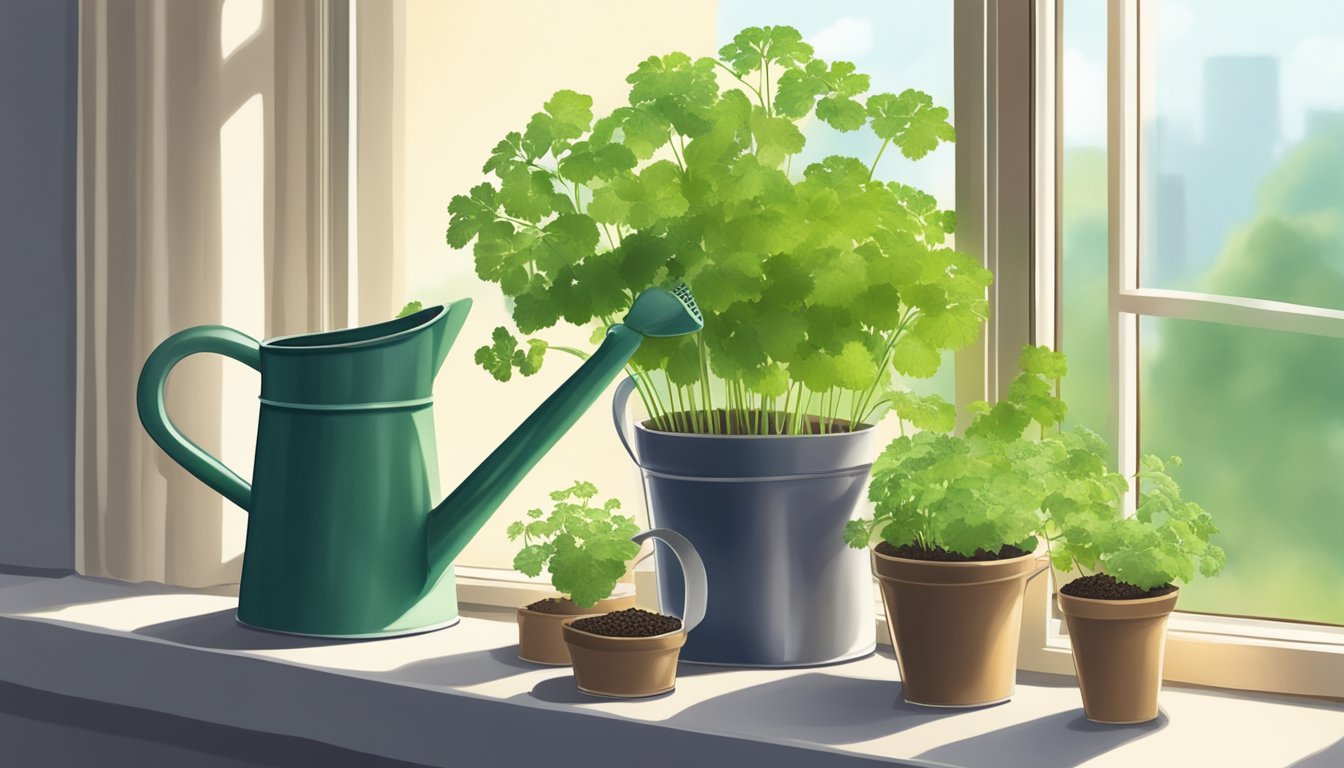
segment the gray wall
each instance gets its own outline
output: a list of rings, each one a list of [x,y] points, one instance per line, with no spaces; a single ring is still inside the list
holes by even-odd
[[[0,570],[68,570],[74,567],[75,242],[76,94],[78,18],[76,0],[0,0]]]

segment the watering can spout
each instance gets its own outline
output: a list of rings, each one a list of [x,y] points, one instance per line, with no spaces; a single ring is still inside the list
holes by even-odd
[[[679,285],[671,289],[651,288],[639,294],[623,322],[611,326],[598,350],[469,475],[448,497],[431,512],[428,523],[429,586],[434,584],[521,480],[570,428],[622,370],[646,337],[678,336],[700,331],[704,321],[685,285]]]

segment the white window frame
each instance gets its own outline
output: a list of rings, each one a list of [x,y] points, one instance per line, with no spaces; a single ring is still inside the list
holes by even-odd
[[[1137,471],[1139,452],[1138,345],[1139,317],[1163,317],[1344,338],[1344,312],[1272,301],[1142,287],[1138,281],[1140,194],[1143,182],[1139,141],[1141,117],[1149,107],[1152,90],[1141,79],[1152,75],[1139,66],[1151,42],[1140,35],[1140,16],[1146,0],[1108,0],[1108,172],[1110,353],[1114,372],[1110,395],[1112,425],[1117,436],[1118,469],[1128,476]],[[1344,699],[1344,627],[1239,617],[1176,612],[1169,622],[1164,678],[1167,682]],[[1058,176],[1061,138],[1058,128],[1060,17],[1064,0],[1036,0],[1036,82],[1039,94],[1054,94],[1036,100],[1034,149],[1038,150],[1037,231],[1053,233],[1035,243],[1037,283],[1054,285],[1059,262],[1057,230],[1059,219]],[[1069,674],[1073,670],[1068,640],[1053,609],[1053,598],[1045,578],[1028,584],[1019,665],[1022,669]],[[1037,318],[1053,318],[1059,305],[1057,290],[1041,291],[1033,299]],[[1132,515],[1138,489],[1131,489],[1123,508]]]

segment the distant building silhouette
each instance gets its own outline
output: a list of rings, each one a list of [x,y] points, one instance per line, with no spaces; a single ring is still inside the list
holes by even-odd
[[[1162,120],[1155,121],[1147,137],[1157,150],[1149,153],[1149,183],[1154,185],[1148,199],[1144,282],[1149,285],[1195,289],[1199,278],[1216,260],[1232,231],[1254,213],[1256,185],[1274,165],[1281,136],[1282,109],[1280,100],[1278,59],[1266,56],[1218,56],[1205,60],[1202,100],[1202,124],[1198,139],[1184,135]]]

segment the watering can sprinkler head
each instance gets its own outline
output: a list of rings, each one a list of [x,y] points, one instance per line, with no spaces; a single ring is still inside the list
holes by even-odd
[[[680,282],[669,288],[658,287],[647,289],[637,296],[624,320],[624,325],[646,337],[673,337],[698,332],[703,328],[703,317],[685,283]]]

